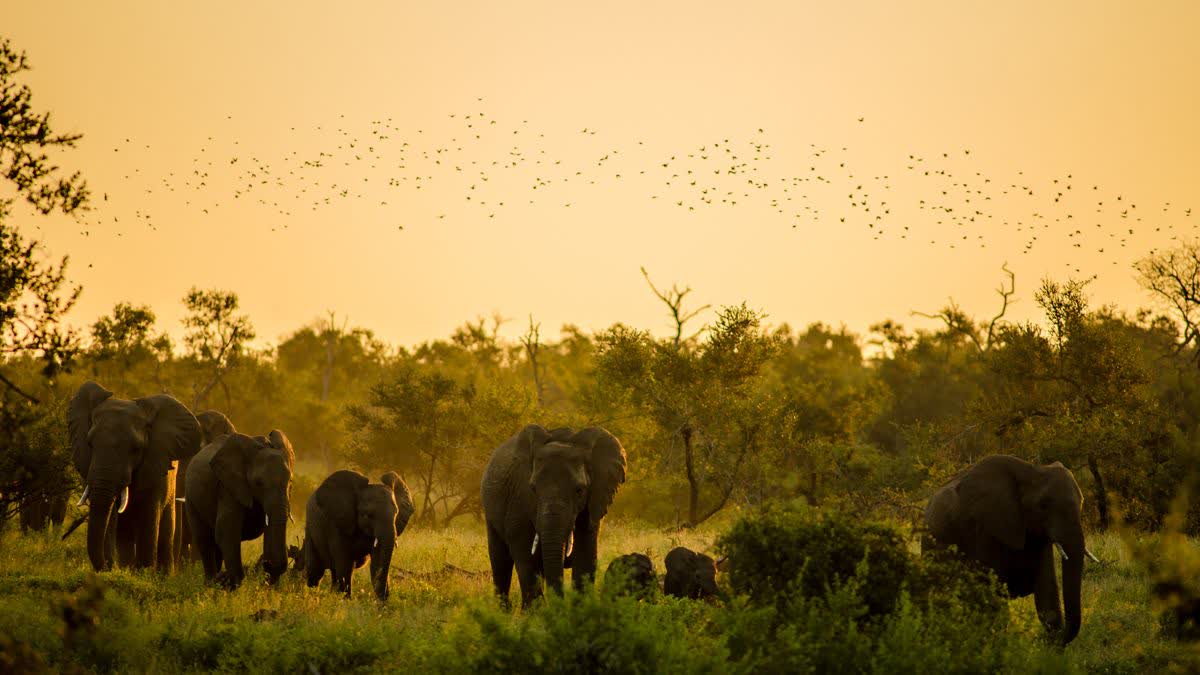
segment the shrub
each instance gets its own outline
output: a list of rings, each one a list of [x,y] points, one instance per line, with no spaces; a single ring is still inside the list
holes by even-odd
[[[723,672],[726,668],[726,653],[719,639],[705,632],[711,608],[685,602],[644,603],[629,597],[605,597],[591,590],[546,598],[543,605],[517,619],[487,603],[477,603],[451,624],[445,637],[427,654],[425,671],[447,673],[595,673]]]
[[[829,588],[844,583],[858,575],[860,564],[866,564],[862,592],[867,614],[873,616],[890,613],[895,605],[914,564],[902,536],[893,528],[880,524],[856,522],[836,514],[819,514],[804,508],[776,508],[742,519],[717,541],[719,550],[728,557],[729,583],[735,593],[748,596],[753,605],[772,604],[797,592],[805,597],[824,597]]]

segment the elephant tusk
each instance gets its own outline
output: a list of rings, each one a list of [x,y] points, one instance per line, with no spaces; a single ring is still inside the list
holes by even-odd
[[[1085,552],[1086,556],[1094,562],[1099,563],[1102,561],[1098,557],[1085,547]]]
[[[1057,541],[1054,545],[1056,549],[1057,549],[1063,560],[1069,560],[1069,556],[1068,556],[1063,548]]]
[[[535,554],[539,541],[539,536],[535,533],[531,550],[531,555]]]
[[[80,507],[88,501],[89,494],[90,490],[90,486],[85,486],[85,489],[78,502],[76,507]]]
[[[270,524],[270,520],[269,515],[266,515],[264,516],[265,520],[265,526],[269,526]]]
[[[186,498],[176,498],[175,501],[179,503],[186,503]]]
[[[120,514],[125,512],[129,502],[129,487],[127,486],[122,489],[120,495],[117,513]]]

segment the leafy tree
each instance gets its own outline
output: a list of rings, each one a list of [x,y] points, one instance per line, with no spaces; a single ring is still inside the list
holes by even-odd
[[[225,376],[237,363],[248,345],[256,336],[249,318],[244,315],[238,315],[239,301],[236,293],[222,290],[201,290],[193,287],[182,300],[190,313],[182,320],[187,332],[184,339],[189,355],[196,367],[198,378],[192,385],[193,394],[192,409],[200,409],[206,404],[211,391],[216,385],[221,384],[224,390],[227,406],[232,405],[232,397]]]
[[[66,283],[66,257],[57,262],[46,260],[40,243],[23,235],[10,221],[13,205],[20,198],[42,215],[56,211],[70,215],[87,208],[89,193],[79,174],[64,177],[47,153],[52,150],[73,147],[79,135],[58,133],[52,128],[50,114],[33,109],[31,89],[15,79],[29,68],[27,56],[0,37],[0,169],[11,190],[10,196],[0,196],[0,386],[0,503],[0,519],[7,519],[19,504],[48,497],[47,490],[60,490],[70,485],[61,447],[52,442],[40,443],[36,439],[49,437],[35,430],[46,427],[54,412],[35,391],[49,388],[80,349],[76,333],[63,325],[63,318],[79,297],[80,289]],[[26,381],[11,373],[14,369],[27,371]],[[27,368],[35,361],[41,369]]]
[[[597,378],[626,396],[634,409],[652,419],[665,438],[682,441],[683,454],[682,468],[688,487],[688,526],[696,526],[724,508],[743,476],[746,462],[761,450],[764,439],[764,408],[770,404],[755,392],[767,363],[778,352],[778,340],[762,330],[762,314],[743,305],[723,308],[698,345],[672,338],[657,340],[648,333],[619,324],[598,335]],[[702,505],[702,491],[706,485],[718,493]]]
[[[153,334],[156,316],[148,306],[135,306],[128,303],[117,303],[110,315],[103,316],[94,322],[91,329],[91,343],[87,352],[90,368],[95,378],[127,391],[142,390],[146,385],[141,379],[148,376],[160,391],[167,391],[170,385],[165,381],[164,366],[173,359],[171,341],[165,333]]]

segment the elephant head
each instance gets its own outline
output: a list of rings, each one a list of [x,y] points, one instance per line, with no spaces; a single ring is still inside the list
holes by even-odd
[[[242,539],[253,539],[261,534],[263,538],[263,566],[274,583],[287,568],[287,554],[286,528],[290,517],[290,490],[294,467],[294,452],[289,441],[281,431],[273,430],[267,437],[235,433],[219,436],[215,442],[220,444],[211,461],[212,471],[217,480],[250,516],[243,523]]]
[[[70,402],[67,410],[68,432],[75,467],[86,487],[79,503],[89,502],[87,553],[95,570],[105,569],[112,562],[106,558],[105,545],[112,509],[123,512],[131,500],[151,496],[151,490],[161,487],[164,495],[152,495],[158,499],[165,499],[166,478],[172,462],[189,458],[199,451],[201,444],[201,427],[187,407],[169,395],[163,394],[132,400],[118,399],[97,383],[89,381],[82,385]]]
[[[203,444],[207,444],[213,442],[218,436],[235,433],[236,429],[227,416],[220,412],[215,410],[206,410],[196,414],[196,417],[201,426],[203,438]]]
[[[1059,550],[1061,558],[1063,616],[1062,639],[1067,643],[1077,635],[1081,624],[1081,579],[1085,557],[1096,558],[1086,547],[1081,518],[1082,494],[1071,472],[1059,462],[1046,466],[1038,466],[1012,456],[998,455],[984,458],[961,473],[957,478],[955,503],[961,512],[955,515],[958,522],[974,522],[979,529],[1011,551],[1033,550],[1051,544]],[[986,558],[986,554],[976,552],[976,557]],[[1052,603],[1057,607],[1059,599],[1055,596]]]
[[[400,475],[393,471],[388,471],[381,478],[381,482],[392,489],[398,507],[395,523],[395,527],[397,536],[403,533],[415,510],[415,506],[412,500],[411,493],[407,485]]]
[[[337,531],[348,536],[355,542],[355,556],[362,555],[359,551],[370,552],[370,574],[373,588],[379,600],[386,600],[389,592],[389,572],[397,534],[396,527],[398,508],[393,488],[383,484],[372,484],[366,476],[355,471],[343,470],[334,473],[319,486],[314,495],[317,506],[330,518]]]
[[[676,547],[669,552],[665,559],[666,572],[664,586],[665,593],[672,596],[699,599],[711,597],[718,597],[720,593],[716,581],[717,566],[715,561],[710,556],[693,551],[685,547]]]
[[[589,427],[572,434],[568,428],[549,431],[537,425],[529,425],[518,436],[518,451],[529,460],[529,485],[535,505],[534,526],[536,534],[534,552],[540,547],[543,575],[551,588],[561,592],[566,549],[578,520],[589,528],[591,544],[593,548],[600,521],[606,513],[619,486],[625,480],[626,454],[619,441],[610,433],[600,427]],[[576,531],[576,546],[586,545]],[[595,553],[593,549],[590,553],[593,574]],[[577,563],[574,574],[581,574]]]
[[[614,595],[628,594],[642,598],[650,598],[657,590],[657,581],[658,577],[652,560],[647,555],[640,553],[632,553],[617,557],[611,561],[605,573],[604,588],[605,592]]]

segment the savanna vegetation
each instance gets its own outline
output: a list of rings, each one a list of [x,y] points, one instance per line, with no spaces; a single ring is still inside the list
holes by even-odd
[[[1036,281],[1037,322],[1014,322],[1005,315],[1019,281],[1004,273],[995,308],[948,305],[932,314],[936,328],[914,328],[884,317],[864,335],[826,324],[792,326],[753,303],[707,309],[686,287],[646,284],[672,325],[667,336],[621,322],[594,333],[569,325],[547,330],[533,316],[517,342],[499,338],[503,317],[468,319],[448,337],[415,345],[390,345],[333,313],[304,320],[275,344],[259,339],[233,288],[189,290],[180,339],[158,321],[153,308],[120,301],[83,331],[70,328],[76,287],[65,259],[51,257],[10,208],[21,198],[41,212],[85,208],[87,185],[53,166],[45,153],[75,140],[55,133],[17,80],[25,56],[0,42],[0,164],[12,192],[0,211],[0,526],[0,671],[343,671],[404,668],[422,672],[1044,672],[1196,670],[1200,657],[1192,643],[1200,597],[1200,514],[1194,482],[1200,443],[1200,244],[1148,255],[1133,270],[1150,294],[1146,309],[1106,306],[1074,279]],[[125,398],[168,392],[195,411],[215,407],[250,434],[283,428],[297,451],[291,510],[301,519],[308,494],[334,468],[355,467],[372,476],[398,470],[412,489],[416,513],[395,549],[391,598],[379,604],[362,581],[349,601],[288,573],[279,588],[249,582],[232,592],[206,586],[195,563],[165,578],[152,571],[92,573],[81,537],[16,527],[18,513],[81,491],[66,443],[65,403],[84,380],[96,380]],[[491,596],[479,482],[492,449],[526,424],[606,427],[628,452],[628,476],[601,535],[600,569],[620,553],[645,552],[657,561],[678,543],[724,557],[723,601],[704,602],[569,591],[526,611],[502,611]],[[1086,568],[1081,636],[1064,650],[1044,636],[1030,598],[1010,602],[985,571],[918,555],[923,506],[933,491],[970,462],[995,452],[1070,467],[1081,488],[1090,549],[1103,561]],[[247,543],[245,559],[256,560],[260,546]]]

